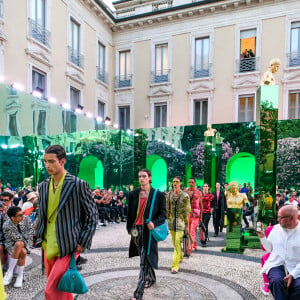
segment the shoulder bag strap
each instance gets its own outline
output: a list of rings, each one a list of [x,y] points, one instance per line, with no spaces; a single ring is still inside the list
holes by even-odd
[[[154,193],[152,199],[149,215],[146,221],[147,223],[151,222],[152,214],[155,201],[157,191],[155,188]],[[152,233],[150,229],[149,233],[149,237],[148,246],[147,254],[148,256],[150,252],[151,242]]]
[[[147,223],[151,222],[152,214],[154,205],[157,192],[156,188],[154,191],[154,193],[152,199],[150,210],[148,217],[146,221]]]

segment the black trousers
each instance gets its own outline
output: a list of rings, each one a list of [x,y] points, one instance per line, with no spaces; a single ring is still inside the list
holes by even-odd
[[[140,257],[140,269],[139,278],[138,282],[137,287],[134,293],[134,297],[139,300],[143,299],[143,295],[145,286],[145,284],[153,284],[156,280],[156,276],[153,268],[149,263],[147,259],[147,255],[146,251],[144,247],[143,238],[143,226],[141,225],[137,225],[138,235],[138,236],[135,240],[135,241],[137,245]]]
[[[202,244],[206,244],[206,243],[208,236],[208,227],[211,216],[211,213],[203,213],[202,217],[204,226],[205,226],[205,241],[203,242],[201,241]]]
[[[221,220],[221,216],[222,216],[221,212],[221,208],[214,208],[213,217],[213,223],[215,234],[218,234],[220,230],[221,232],[223,228],[223,220]]]

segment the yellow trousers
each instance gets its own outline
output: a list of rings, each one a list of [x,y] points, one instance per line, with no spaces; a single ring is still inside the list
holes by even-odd
[[[3,277],[1,263],[0,261],[0,299],[4,300],[6,299],[6,295],[3,283]]]
[[[183,256],[181,248],[181,242],[184,232],[185,231],[180,231],[176,232],[171,230],[171,234],[174,248],[173,259],[172,266],[172,270],[174,270],[178,271],[179,267],[179,261],[180,263],[183,259]]]

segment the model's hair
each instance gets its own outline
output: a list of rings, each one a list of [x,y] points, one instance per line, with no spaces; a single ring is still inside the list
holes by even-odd
[[[13,194],[6,191],[4,191],[1,193],[1,197],[9,197],[9,201],[10,200],[13,198]]]
[[[8,208],[7,213],[7,215],[10,217],[8,218],[15,217],[18,212],[23,210],[21,208],[17,206],[15,206]]]
[[[66,159],[66,153],[65,148],[60,145],[52,145],[48,146],[45,150],[45,154],[56,154],[57,158],[60,160],[64,158]]]
[[[143,168],[144,169],[140,169],[139,172],[143,172],[147,173],[150,178],[151,176],[151,171],[149,169]]]
[[[193,180],[195,183],[196,181],[194,177],[190,177],[192,178],[189,178],[189,180]]]
[[[181,177],[177,176],[176,176],[172,179],[178,179],[181,183],[182,181]]]

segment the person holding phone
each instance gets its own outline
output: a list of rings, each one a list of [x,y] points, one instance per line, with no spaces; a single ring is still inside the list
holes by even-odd
[[[261,272],[266,273],[269,280],[269,288],[275,300],[290,299],[300,299],[300,224],[298,220],[298,213],[297,208],[291,205],[281,207],[278,213],[278,220],[279,224],[275,225],[267,238],[265,236],[263,224],[261,230],[256,232],[259,237],[262,245],[270,255],[263,267]],[[287,289],[288,291],[288,298],[287,297]]]

